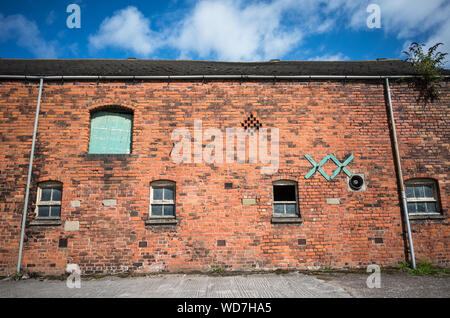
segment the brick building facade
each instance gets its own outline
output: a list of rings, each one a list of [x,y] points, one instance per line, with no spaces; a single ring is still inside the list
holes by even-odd
[[[402,61],[225,63],[182,61],[104,60],[41,61],[37,60],[0,60],[0,137],[0,275],[14,274],[18,256],[22,216],[39,86],[39,81],[31,76],[44,76],[24,240],[22,266],[23,271],[60,275],[69,263],[79,264],[83,274],[99,273],[207,270],[219,266],[227,270],[259,270],[325,268],[360,268],[372,263],[392,267],[409,258],[408,243],[401,206],[387,107],[384,76],[391,76],[390,86],[403,172],[407,187],[412,235],[417,259],[427,259],[445,268],[450,263],[449,196],[450,86],[447,79],[441,82],[441,99],[427,104],[417,100],[419,93],[408,80],[396,77],[414,75],[410,65]],[[241,128],[249,118],[263,128],[279,128],[279,162],[277,172],[261,174],[262,162],[226,163],[174,162],[172,133],[176,128],[187,129],[195,144],[194,120],[202,120],[203,149],[209,142],[204,135],[208,128],[216,128],[225,134],[226,128]],[[131,123],[129,153],[93,153],[92,139],[96,136],[95,115],[126,114]],[[350,175],[361,175],[365,186],[355,191],[349,185],[349,176],[342,169],[331,179],[338,166],[334,159],[344,164]],[[316,172],[306,156],[317,163],[329,155],[334,155]],[[289,189],[295,189],[295,199],[291,199]],[[286,213],[280,216],[275,208]]]

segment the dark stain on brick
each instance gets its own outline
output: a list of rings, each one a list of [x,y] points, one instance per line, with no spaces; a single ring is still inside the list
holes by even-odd
[[[383,242],[383,238],[374,238],[374,242],[377,244],[382,244]]]
[[[61,248],[67,248],[68,244],[68,238],[60,238],[59,240],[58,247]]]

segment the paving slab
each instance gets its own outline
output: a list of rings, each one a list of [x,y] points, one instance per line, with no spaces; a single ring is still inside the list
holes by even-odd
[[[366,297],[415,297],[422,298],[433,297],[450,298],[450,275],[436,275],[416,276],[405,273],[381,273],[381,288],[367,288],[366,281],[369,274],[359,273],[322,273],[308,274],[293,272],[285,274],[258,274],[223,276],[219,276],[192,274],[167,274],[122,278],[111,276],[98,279],[82,278],[81,288],[68,288],[65,281],[44,279],[31,279],[18,281],[10,280],[0,281],[0,298],[31,297],[56,298],[86,297],[93,298],[119,297],[124,298],[132,297],[157,298],[331,298]]]
[[[143,277],[132,277],[128,278],[108,277],[81,281],[81,288],[68,288],[65,281],[32,279],[17,281],[0,281],[0,297],[80,297],[139,297],[162,298],[283,298],[290,297],[294,298],[331,297],[351,297],[351,295],[342,288],[311,276],[298,273],[290,273],[288,274],[261,274],[226,276],[192,275],[171,274],[165,275],[154,275]]]
[[[422,275],[424,276],[413,275],[403,272],[382,273],[380,277],[380,288],[368,288],[366,282],[367,278],[369,274],[359,273],[322,273],[314,276],[317,278],[344,289],[354,297],[375,298],[450,298],[450,275],[446,274],[432,275]]]

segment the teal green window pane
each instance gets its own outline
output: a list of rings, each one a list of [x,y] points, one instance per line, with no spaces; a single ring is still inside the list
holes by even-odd
[[[91,133],[90,138],[89,153],[100,154],[129,154],[131,151],[131,146],[132,124],[133,115],[129,114],[101,111],[100,111],[93,114],[91,120]]]

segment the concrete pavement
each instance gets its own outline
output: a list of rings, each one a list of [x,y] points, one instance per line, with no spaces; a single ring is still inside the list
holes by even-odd
[[[314,298],[319,297],[324,298],[335,297],[339,298],[358,297],[450,297],[450,275],[415,277],[406,273],[382,274],[381,279],[381,288],[369,289],[366,284],[366,280],[369,274],[359,273],[325,273],[305,274],[293,272],[285,274],[276,274],[272,273],[224,276],[189,274],[162,274],[139,277],[120,278],[111,276],[98,279],[81,278],[81,288],[68,288],[65,281],[31,279],[18,281],[8,280],[0,281],[0,297],[138,297],[165,298],[203,298],[207,297],[230,298]]]

